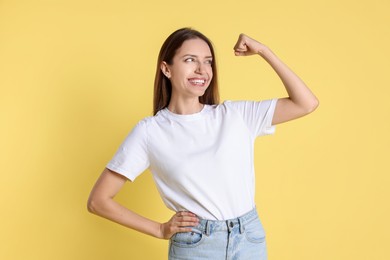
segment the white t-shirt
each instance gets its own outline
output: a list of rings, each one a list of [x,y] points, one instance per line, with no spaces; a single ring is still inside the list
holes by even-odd
[[[160,194],[167,207],[175,211],[188,210],[205,219],[222,220],[235,218],[246,213],[255,207],[254,196],[255,191],[254,172],[254,141],[257,136],[275,133],[272,120],[277,99],[257,102],[247,101],[227,101],[219,105],[205,105],[201,112],[188,115],[181,115],[172,113],[166,108],[160,111],[154,116],[145,118],[138,123],[127,137],[107,166],[110,170],[123,175],[132,181],[146,169],[150,169]]]

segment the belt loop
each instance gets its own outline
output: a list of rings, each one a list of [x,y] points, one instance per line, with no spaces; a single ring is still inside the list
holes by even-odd
[[[233,222],[232,222],[228,220],[225,221],[226,225],[227,228],[229,233],[230,233],[234,225]]]
[[[238,218],[239,226],[239,230],[240,234],[244,234],[243,233],[245,230],[244,224],[242,219],[240,218]]]
[[[209,220],[206,220],[205,227],[205,233],[208,237],[210,234],[210,224]]]

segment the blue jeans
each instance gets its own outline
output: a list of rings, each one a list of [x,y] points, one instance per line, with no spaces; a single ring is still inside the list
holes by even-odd
[[[177,233],[170,238],[169,249],[169,260],[198,260],[202,259],[225,260],[267,260],[267,255],[264,230],[257,213],[256,209],[254,209],[244,215],[235,219],[220,221],[201,219],[199,225],[193,228],[193,232]]]

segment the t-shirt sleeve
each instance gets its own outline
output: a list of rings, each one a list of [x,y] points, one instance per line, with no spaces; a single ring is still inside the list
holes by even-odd
[[[259,136],[273,134],[275,131],[275,126],[272,125],[272,121],[277,101],[277,99],[269,99],[271,100],[255,101],[228,101],[228,104],[234,108],[240,114],[248,128],[251,133],[255,136]]]
[[[136,125],[126,138],[117,151],[113,158],[109,162],[106,166],[107,168],[124,176],[128,178],[129,180],[134,181],[136,177],[149,167],[149,159],[147,147],[147,124],[144,119]]]

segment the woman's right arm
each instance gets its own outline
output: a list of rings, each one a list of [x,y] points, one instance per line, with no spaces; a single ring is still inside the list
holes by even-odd
[[[178,212],[167,222],[163,223],[159,223],[139,215],[123,206],[115,201],[114,198],[123,186],[127,179],[123,176],[106,168],[101,175],[94,186],[90,194],[88,201],[88,210],[92,213],[110,220],[127,227],[152,236],[163,239],[169,239],[174,234],[178,232],[191,232],[191,226],[196,226],[198,223],[198,219],[193,213],[187,212]]]

